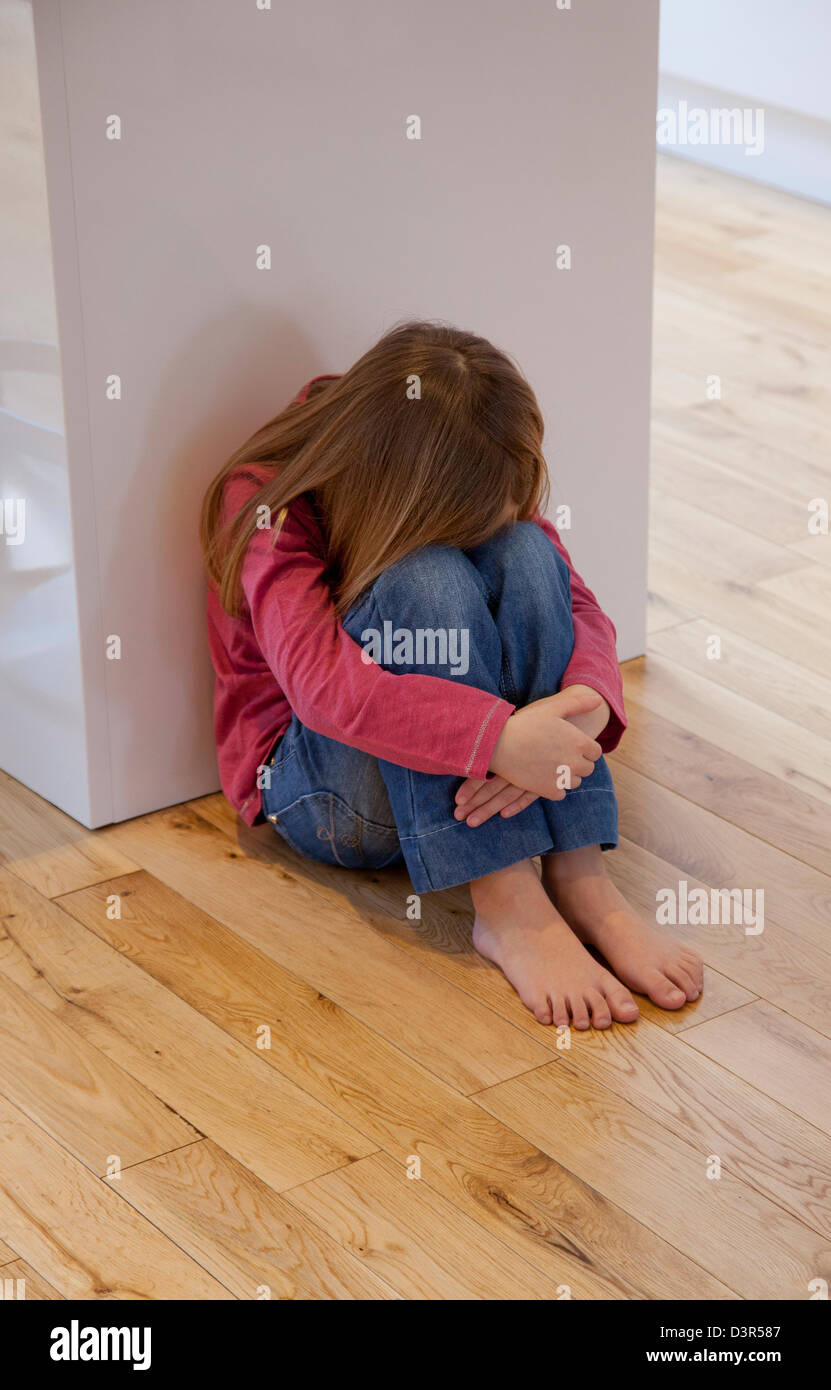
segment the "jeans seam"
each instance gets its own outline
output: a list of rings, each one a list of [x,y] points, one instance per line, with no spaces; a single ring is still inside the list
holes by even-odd
[[[463,822],[454,820],[448,821],[441,825],[408,834],[398,834],[401,842],[418,840],[459,827]],[[596,788],[586,787],[584,792],[582,785],[574,791],[579,791],[584,796],[589,794],[610,796],[616,799],[616,794],[613,788]],[[563,803],[551,799],[539,797],[538,800],[558,805]]]
[[[502,673],[503,678],[500,682],[502,696],[511,703],[515,705],[519,704],[519,698],[513,673],[508,656],[503,646],[502,659]]]

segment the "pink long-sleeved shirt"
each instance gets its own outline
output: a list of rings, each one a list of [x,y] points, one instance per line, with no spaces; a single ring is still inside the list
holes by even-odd
[[[291,721],[292,710],[308,728],[383,759],[421,772],[485,778],[501,730],[515,707],[507,701],[456,680],[425,675],[392,673],[364,660],[362,648],[347,635],[337,617],[324,576],[324,539],[310,502],[302,496],[290,505],[274,546],[271,530],[257,531],[249,544],[242,572],[243,612],[235,618],[226,613],[212,587],[207,602],[209,645],[216,674],[214,725],[222,789],[245,822],[253,825],[262,815],[256,772]],[[598,740],[605,752],[616,748],[626,724],[613,625],[574,568],[554,526],[537,515],[535,519],[569,565],[575,641],[560,688],[584,683],[604,696],[611,710],[610,720]],[[249,467],[227,480],[224,496],[225,517],[235,515],[268,476],[268,470]],[[311,382],[295,398],[304,400]]]

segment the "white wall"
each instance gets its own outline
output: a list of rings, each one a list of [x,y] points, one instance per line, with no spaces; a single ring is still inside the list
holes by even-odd
[[[22,0],[0,0],[0,147],[3,215],[0,219],[0,512],[11,502],[13,524],[23,521],[17,537],[0,525],[0,768],[45,790],[77,818],[86,821],[91,813],[85,721],[61,384],[34,37],[31,7]]]
[[[657,28],[657,3],[577,0],[571,12],[545,1],[348,0],[323,0],[260,11],[252,0],[35,0],[74,528],[73,554],[81,627],[93,823],[122,818],[212,790],[217,785],[211,729],[212,676],[206,648],[196,520],[203,488],[231,451],[316,372],[343,370],[395,320],[411,315],[442,318],[485,334],[517,357],[536,389],[546,416],[554,498],[573,507],[574,527],[566,542],[618,625],[623,658],[643,651]],[[122,639],[122,661],[104,661],[103,637],[115,633]],[[421,142],[405,140],[405,118],[415,112],[424,122]],[[105,140],[105,120],[114,113],[124,122],[121,141]],[[104,388],[110,373],[122,376],[123,399],[110,402]],[[573,270],[555,269],[556,246],[573,246]],[[272,270],[256,269],[255,249],[270,244]],[[38,779],[36,789],[59,801],[56,789]]]
[[[715,145],[678,146],[674,153],[824,202],[831,202],[831,5],[828,0],[696,0],[661,0],[659,107],[676,106],[680,100],[699,107],[746,105],[765,109],[765,149],[760,156],[747,156],[742,149]]]

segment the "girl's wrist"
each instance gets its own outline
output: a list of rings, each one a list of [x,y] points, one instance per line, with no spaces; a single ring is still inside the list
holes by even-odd
[[[584,683],[580,683],[567,687],[572,692],[576,691],[587,692],[599,696],[601,701],[597,708],[577,715],[567,716],[570,722],[595,739],[605,730],[611,717],[611,708],[605,697],[592,687]]]

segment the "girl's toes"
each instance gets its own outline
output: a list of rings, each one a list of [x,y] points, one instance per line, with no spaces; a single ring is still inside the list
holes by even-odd
[[[615,987],[606,991],[606,996],[612,1016],[618,1022],[632,1022],[638,1017],[639,1011],[637,1004],[631,995],[625,988]]]
[[[552,1021],[552,1013],[549,1001],[547,997],[528,1002],[524,1001],[539,1023],[546,1025],[550,1025]]]
[[[692,952],[684,951],[681,958],[681,962],[684,968],[690,976],[693,982],[700,991],[703,989],[703,960]]]
[[[684,992],[687,1002],[693,1002],[700,995],[700,990],[688,972],[680,965],[665,966],[665,975]]]
[[[678,986],[661,971],[655,969],[648,972],[645,981],[646,992],[649,998],[660,1007],[671,1009],[677,1009],[681,1007],[687,1002],[686,995]]]
[[[587,992],[586,1001],[591,1013],[592,1025],[598,1029],[604,1029],[611,1026],[612,1019],[607,1000],[598,989]]]
[[[575,1029],[582,1030],[588,1029],[590,1025],[589,1013],[585,1001],[580,997],[568,1000],[570,1006],[573,1025]]]
[[[568,1027],[569,1023],[569,1012],[564,998],[560,996],[550,996],[551,1012],[553,1023],[555,1027]]]

